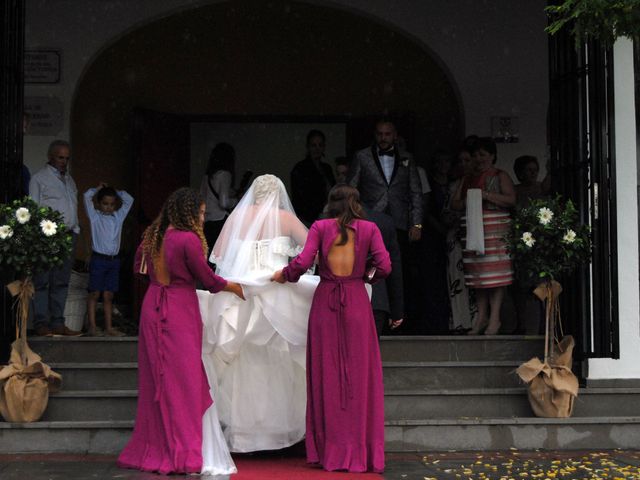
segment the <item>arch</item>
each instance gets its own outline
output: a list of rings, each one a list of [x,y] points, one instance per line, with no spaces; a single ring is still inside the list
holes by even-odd
[[[92,185],[97,177],[129,189],[133,181],[128,168],[129,119],[134,106],[176,113],[205,114],[367,115],[385,111],[414,113],[421,136],[415,151],[423,156],[437,147],[454,148],[464,129],[464,118],[460,93],[446,66],[424,43],[393,25],[361,10],[326,1],[279,1],[265,2],[248,0],[243,2],[214,1],[196,6],[185,5],[136,25],[107,42],[88,63],[77,83],[71,106],[71,130],[76,158],[83,158],[75,173],[80,188]]]
[[[387,20],[355,6],[349,6],[330,0],[295,0],[299,3],[306,3],[341,11],[365,18],[406,38],[417,45],[429,55],[438,65],[447,78],[454,92],[459,109],[459,113],[464,132],[465,117],[464,106],[461,93],[454,76],[445,61],[426,43],[422,39]],[[78,89],[85,75],[91,68],[96,59],[100,57],[103,53],[122,38],[135,31],[153,22],[157,22],[183,12],[202,8],[207,5],[222,3],[230,3],[230,0],[207,0],[195,7],[191,4],[185,4],[168,10],[140,21],[119,32],[103,44],[101,48],[97,50],[87,62],[79,76],[73,94],[71,103],[73,109]]]

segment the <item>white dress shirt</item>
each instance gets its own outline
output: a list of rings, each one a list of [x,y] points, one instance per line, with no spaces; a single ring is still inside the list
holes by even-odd
[[[64,222],[67,228],[75,233],[79,233],[80,229],[78,220],[77,209],[77,188],[75,183],[69,174],[62,175],[58,170],[51,165],[47,164],[44,168],[34,174],[30,180],[29,189],[30,196],[40,205],[49,207],[59,212],[63,215]]]
[[[95,208],[93,201],[97,188],[90,188],[85,192],[84,197],[85,208],[91,224],[92,244],[93,251],[106,255],[118,255],[120,248],[122,228],[124,221],[133,203],[133,198],[125,191],[118,191],[117,193],[122,201],[122,206],[111,214],[105,214]]]
[[[395,158],[393,154],[384,154],[379,156],[379,158],[387,183],[390,183],[394,168],[395,164]]]
[[[431,189],[430,184],[428,180],[428,177],[424,168],[420,166],[417,166],[417,169],[421,183],[421,186],[423,195],[431,192]]]

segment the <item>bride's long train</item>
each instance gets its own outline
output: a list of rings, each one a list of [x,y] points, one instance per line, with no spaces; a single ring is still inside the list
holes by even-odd
[[[227,294],[212,295],[203,291],[198,291],[201,312],[204,326],[203,345],[203,362],[209,383],[215,394],[215,405],[226,443],[231,451],[240,452],[281,449],[293,445],[304,438],[305,429],[306,382],[305,361],[307,321],[312,298],[319,278],[309,275],[297,284],[282,285],[271,283],[267,274],[262,273],[242,280],[247,300],[242,302]]]

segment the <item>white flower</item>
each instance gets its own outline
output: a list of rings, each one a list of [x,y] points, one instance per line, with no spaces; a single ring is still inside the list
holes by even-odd
[[[41,220],[40,225],[41,229],[45,236],[51,236],[56,234],[57,230],[57,225],[56,223],[49,220]]]
[[[521,238],[524,243],[529,247],[531,247],[535,244],[536,240],[533,237],[532,233],[530,232],[524,232]]]
[[[554,214],[550,209],[546,207],[543,207],[539,209],[538,214],[538,218],[540,222],[542,225],[546,225],[550,223],[554,215]]]
[[[12,228],[8,225],[4,225],[0,226],[0,239],[4,240],[13,236],[13,232]]]
[[[31,215],[28,209],[24,207],[21,207],[16,210],[15,216],[20,224],[24,224],[28,222],[30,220],[31,216]]]
[[[402,164],[404,167],[408,167],[409,165],[409,159],[404,159],[402,162]]]
[[[572,243],[575,241],[576,237],[576,232],[569,228],[563,237],[563,241],[566,243]]]

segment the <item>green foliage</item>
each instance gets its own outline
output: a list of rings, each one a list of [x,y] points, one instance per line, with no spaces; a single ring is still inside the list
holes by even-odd
[[[579,224],[578,213],[574,205],[570,200],[563,202],[561,196],[551,199],[540,199],[531,201],[530,205],[517,210],[511,225],[511,230],[507,238],[510,254],[514,260],[517,274],[520,278],[529,283],[538,283],[543,280],[555,279],[561,274],[571,272],[580,265],[589,263],[591,250],[589,226]]]
[[[589,39],[599,40],[606,46],[611,46],[618,37],[626,36],[636,39],[640,39],[640,0],[565,0],[557,5],[546,6],[545,10],[551,21],[545,31],[551,34],[555,34],[566,26],[571,26],[571,33],[575,36],[577,45]]]
[[[14,271],[18,277],[30,276],[62,265],[65,259],[70,255],[72,246],[72,236],[64,224],[60,213],[48,207],[39,206],[31,197],[25,197],[20,200],[16,200],[8,204],[0,204],[0,267]]]

